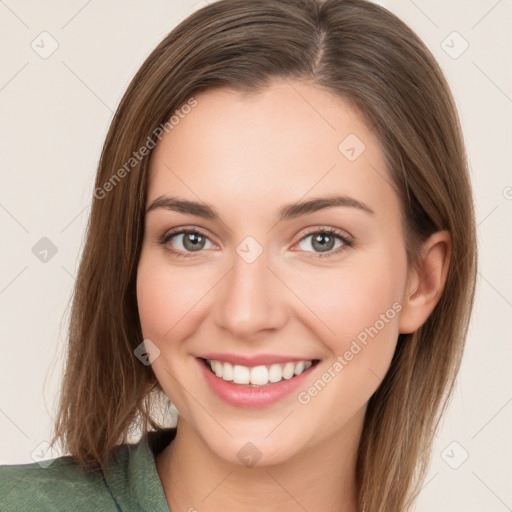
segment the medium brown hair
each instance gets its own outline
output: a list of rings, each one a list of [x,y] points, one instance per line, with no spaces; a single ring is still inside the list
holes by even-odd
[[[463,139],[455,104],[445,78],[433,56],[413,31],[388,10],[363,0],[220,0],[193,13],[166,36],[140,68],[122,99],[108,131],[97,172],[95,193],[71,308],[67,360],[54,437],[84,468],[102,468],[113,449],[126,440],[135,426],[144,432],[161,427],[154,418],[153,401],[161,389],[150,366],[143,365],[133,354],[142,339],[136,296],[136,277],[143,236],[149,157],[143,158],[106,192],[105,185],[134,155],[193,93],[209,87],[225,87],[248,94],[263,90],[275,78],[299,80],[338,95],[356,108],[381,141],[391,182],[399,194],[409,263],[416,265],[421,242],[438,230],[448,230],[452,240],[451,261],[444,291],[432,314],[416,333],[399,336],[391,367],[368,404],[358,455],[357,474],[359,506],[367,511],[407,511],[419,492],[428,464],[435,430],[453,392],[454,381],[460,365],[473,301],[477,261],[473,204]]]

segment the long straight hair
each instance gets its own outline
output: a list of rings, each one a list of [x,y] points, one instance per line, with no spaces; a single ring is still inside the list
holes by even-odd
[[[167,126],[174,113],[198,91],[212,87],[225,87],[246,94],[261,92],[274,78],[297,79],[337,95],[355,107],[381,141],[388,172],[399,196],[409,265],[418,264],[420,243],[437,230],[448,230],[452,240],[451,262],[443,295],[425,324],[414,334],[400,335],[390,368],[368,404],[359,448],[356,473],[359,506],[366,511],[408,511],[419,491],[428,466],[435,431],[451,397],[463,350],[474,297],[477,258],[473,201],[463,139],[455,104],[440,67],[418,36],[390,11],[363,0],[220,0],[193,13],[172,30],[144,62],[130,84],[111,123],[101,155],[85,242],[72,301],[66,366],[52,444],[58,441],[85,469],[103,469],[110,454],[136,428],[143,432],[162,427],[155,419],[155,396],[162,391],[150,366],[142,364],[133,353],[143,339],[138,313],[135,283],[142,242],[150,155],[136,160],[133,155],[150,141],[157,142],[158,127]]]

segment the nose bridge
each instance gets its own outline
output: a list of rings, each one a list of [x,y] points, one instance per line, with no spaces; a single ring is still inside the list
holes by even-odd
[[[282,295],[283,291],[278,289],[280,285],[279,281],[268,267],[272,265],[269,259],[269,253],[253,239],[249,237],[236,247],[236,253],[233,254],[233,264],[231,270],[223,281],[221,292],[216,299],[216,320],[219,326],[231,331],[233,336],[239,338],[248,338],[265,329],[277,328],[284,318],[285,308]]]

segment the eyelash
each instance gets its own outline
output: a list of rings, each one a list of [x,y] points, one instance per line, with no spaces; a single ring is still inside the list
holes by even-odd
[[[307,237],[318,234],[322,234],[334,236],[342,241],[343,245],[335,250],[331,250],[328,254],[316,253],[316,256],[309,256],[307,257],[329,258],[341,252],[347,248],[353,246],[354,242],[345,234],[339,230],[334,228],[317,228],[317,229],[306,234],[300,239],[298,243],[302,242]],[[197,234],[209,239],[207,235],[201,231],[195,228],[187,229],[179,228],[175,231],[172,231],[163,235],[159,239],[157,243],[161,245],[166,245],[174,237],[181,234]],[[195,257],[190,253],[186,253],[174,249],[170,247],[166,247],[167,252],[168,251],[174,256],[178,258],[184,258]]]

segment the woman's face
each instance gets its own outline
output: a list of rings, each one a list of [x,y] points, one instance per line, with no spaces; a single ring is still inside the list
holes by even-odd
[[[215,455],[238,464],[248,456],[260,458],[259,464],[276,464],[320,443],[344,437],[362,423],[367,403],[388,370],[400,331],[401,303],[406,294],[408,272],[398,197],[391,186],[379,142],[360,117],[346,102],[329,92],[298,82],[277,81],[257,96],[245,97],[226,89],[206,90],[194,96],[198,104],[159,142],[151,158],[144,240],[138,271],[137,296],[143,334],[157,358],[152,363],[155,376],[180,413],[180,422],[185,422]],[[220,378],[208,368],[205,359],[214,360],[213,366]],[[328,207],[322,198],[340,198]],[[177,205],[176,201],[187,201],[189,208]]]

